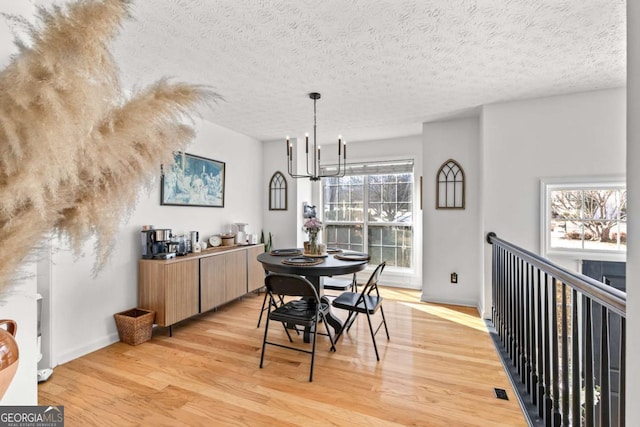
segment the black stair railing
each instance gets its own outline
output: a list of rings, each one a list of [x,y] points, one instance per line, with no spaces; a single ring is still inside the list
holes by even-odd
[[[531,425],[555,426],[625,426],[625,349],[626,293],[585,276],[568,270],[499,238],[493,233],[489,233],[486,241],[492,245],[492,318],[494,339]]]

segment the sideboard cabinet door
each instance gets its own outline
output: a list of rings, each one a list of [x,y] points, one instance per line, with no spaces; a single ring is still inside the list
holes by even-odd
[[[247,251],[247,283],[248,285],[247,292],[252,292],[264,286],[265,271],[261,263],[257,261],[257,256],[264,252],[264,245],[250,247]]]
[[[139,306],[156,312],[155,323],[164,327],[169,326],[199,313],[199,268],[198,259],[167,264],[143,260],[139,262]]]

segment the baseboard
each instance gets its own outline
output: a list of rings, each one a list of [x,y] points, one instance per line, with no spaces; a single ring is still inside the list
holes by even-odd
[[[56,366],[63,364],[110,345],[120,340],[117,332],[113,333],[95,340],[85,345],[71,349],[57,355]]]
[[[423,292],[421,297],[421,301],[431,303],[453,305],[471,307],[478,309],[477,301],[473,300],[455,299],[440,298],[434,297],[428,295]]]

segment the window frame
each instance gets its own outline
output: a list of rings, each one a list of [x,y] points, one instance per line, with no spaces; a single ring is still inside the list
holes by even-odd
[[[368,208],[370,204],[369,195],[368,175],[388,175],[402,172],[354,173],[350,175],[363,176],[363,218],[361,222],[352,220],[346,221],[327,221],[324,210],[325,202],[324,198],[326,181],[323,179],[320,186],[320,192],[323,220],[325,227],[332,226],[363,226],[363,250],[368,252],[369,236],[369,226],[392,227],[398,226],[402,227],[406,226],[411,228],[411,267],[388,266],[386,271],[402,274],[406,274],[415,275],[418,271],[418,256],[416,242],[418,242],[417,235],[417,225],[420,220],[419,216],[418,193],[416,166],[414,159],[409,159],[412,163],[411,171],[405,173],[412,173],[411,188],[411,222],[391,222],[379,223],[369,221],[369,215]],[[367,161],[357,162],[354,164],[363,164],[390,163],[406,161],[406,158],[395,160]]]
[[[604,176],[602,177],[547,178],[540,180],[540,195],[541,199],[540,204],[541,209],[540,214],[540,224],[541,248],[542,256],[546,257],[551,256],[560,256],[580,259],[618,261],[626,261],[626,244],[623,250],[605,250],[578,248],[560,248],[551,246],[551,193],[554,191],[590,190],[611,189],[627,190],[626,180],[624,176]]]

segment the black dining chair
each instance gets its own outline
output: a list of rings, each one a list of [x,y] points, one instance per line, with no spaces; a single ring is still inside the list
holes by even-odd
[[[377,360],[379,361],[380,359],[375,337],[380,328],[384,326],[388,341],[390,338],[382,305],[383,299],[379,294],[378,285],[379,278],[387,263],[382,261],[376,268],[360,293],[354,292],[343,292],[333,300],[332,305],[337,308],[349,311],[349,315],[335,338],[336,343],[345,331],[348,332],[359,313],[360,314],[365,314],[367,318],[369,328],[373,342]],[[379,309],[381,316],[381,322],[374,331],[371,318]]]
[[[284,300],[282,296],[278,296],[278,298],[275,302],[270,299],[272,298],[269,298],[269,294],[265,289],[265,293],[261,308],[259,317],[256,328],[260,327],[261,322],[264,312],[268,310],[267,304],[274,304],[274,308],[278,308],[280,305],[284,304]]]
[[[313,284],[303,277],[298,275],[273,273],[265,276],[265,283],[270,300],[268,304],[268,312],[266,318],[265,329],[260,362],[260,368],[262,368],[264,359],[266,346],[271,345],[306,353],[311,355],[311,360],[309,380],[311,382],[313,377],[317,334],[325,335],[329,337],[331,345],[331,351],[335,351],[334,340],[327,323],[325,316],[330,310],[329,304],[322,302]],[[276,321],[288,326],[284,329],[290,342],[294,342],[287,328],[290,327],[297,330],[296,326],[301,326],[313,331],[312,350],[297,347],[284,345],[280,343],[268,340],[268,333],[270,321]],[[289,301],[278,306],[278,301],[286,296],[301,297],[301,299]],[[323,322],[326,333],[318,332],[319,322]]]
[[[357,276],[354,272],[351,278],[344,276],[331,276],[323,278],[323,289],[328,290],[346,291],[349,290],[353,292],[357,292]]]

